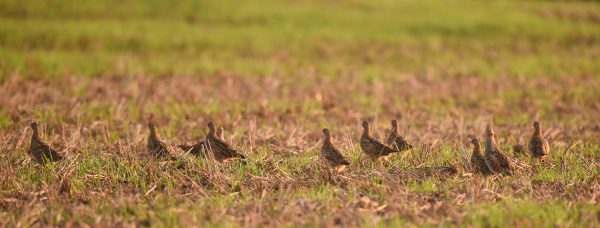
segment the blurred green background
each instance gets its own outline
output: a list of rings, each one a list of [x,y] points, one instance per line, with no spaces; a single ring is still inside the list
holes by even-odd
[[[302,69],[313,69],[324,75],[334,75],[341,69],[376,77],[387,72],[424,73],[435,73],[443,75],[470,74],[485,77],[500,75],[562,76],[599,74],[600,67],[598,63],[600,36],[600,6],[592,2],[518,1],[400,1],[396,0],[376,1],[361,0],[339,1],[272,1],[268,0],[236,1],[221,0],[215,1],[128,1],[0,0],[0,71],[3,79],[9,75],[40,76],[74,75],[90,76],[113,75],[204,75],[224,71],[246,75],[285,74]]]

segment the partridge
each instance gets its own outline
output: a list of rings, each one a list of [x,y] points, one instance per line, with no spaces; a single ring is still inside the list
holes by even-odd
[[[153,120],[152,116],[151,116],[148,121],[148,126],[150,133],[147,140],[147,149],[149,154],[155,157],[159,158],[170,157],[171,154],[166,144],[162,141],[158,135],[156,126]]]
[[[370,131],[369,123],[365,120],[362,124],[363,128],[363,132],[360,139],[360,146],[364,154],[368,157],[375,160],[380,159],[386,159],[393,153],[400,152],[396,149],[394,149],[384,144],[380,141],[371,136]]]
[[[400,151],[410,150],[414,147],[406,141],[399,133],[398,128],[398,123],[395,119],[391,121],[392,128],[390,134],[385,142],[390,146]]]
[[[495,174],[501,174],[512,175],[514,169],[512,163],[509,159],[498,147],[495,140],[495,133],[489,126],[486,130],[485,137],[485,149],[484,158],[485,162],[490,170]]]
[[[323,143],[321,149],[321,153],[330,166],[337,170],[337,171],[341,171],[347,167],[351,163],[342,155],[340,150],[332,143],[330,130],[328,128],[324,128],[323,131],[324,136]]]
[[[541,160],[544,160],[549,153],[550,151],[550,147],[548,142],[544,136],[539,121],[538,123],[537,121],[533,123],[534,131],[529,144],[529,151],[533,157],[537,158]]]
[[[470,159],[471,165],[474,171],[474,173],[480,173],[484,175],[488,175],[492,174],[491,170],[488,167],[485,161],[484,157],[481,153],[480,140],[476,138],[474,138],[470,141],[473,145],[473,151]]]
[[[38,123],[34,121],[30,125],[33,132],[32,134],[30,146],[28,153],[33,160],[39,164],[43,164],[58,161],[64,158],[42,140],[39,134],[38,127]]]
[[[217,136],[215,126],[212,122],[208,122],[209,132],[207,136],[205,141],[207,146],[213,153],[215,159],[219,161],[226,161],[235,158],[240,158],[245,163],[246,157],[242,154],[238,153],[238,151],[234,149],[228,144]]]
[[[525,150],[524,146],[520,144],[514,144],[512,148],[514,153],[517,154],[523,153]]]
[[[188,152],[193,155],[197,156],[201,156],[205,148],[205,142],[203,141],[198,141],[196,144],[190,145],[183,144],[178,146],[178,148],[179,148],[185,152]]]

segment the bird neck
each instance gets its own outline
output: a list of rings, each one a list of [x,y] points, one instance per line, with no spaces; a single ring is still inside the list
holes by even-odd
[[[212,137],[215,137],[216,139],[216,133],[214,129],[213,128],[209,128],[209,131],[208,135]]]
[[[542,127],[537,127],[539,128],[535,128],[534,131],[534,136],[538,137],[543,135],[541,128]]]
[[[158,138],[158,136],[157,131],[155,127],[151,127],[150,130],[150,137],[157,138]]]
[[[479,143],[475,144],[472,145],[474,145],[473,152],[473,153],[478,154],[480,155],[481,153],[481,148],[479,144]]]
[[[40,137],[39,132],[37,128],[33,128],[32,140],[33,139],[40,140]]]
[[[369,127],[364,127],[363,132],[363,136],[370,136],[370,131]]]
[[[487,137],[484,143],[485,145],[485,149],[486,151],[490,151],[494,150],[495,146],[496,148],[496,143],[494,138],[492,135],[491,137]]]
[[[324,138],[324,143],[329,144],[331,144],[331,136],[329,135],[325,135]]]

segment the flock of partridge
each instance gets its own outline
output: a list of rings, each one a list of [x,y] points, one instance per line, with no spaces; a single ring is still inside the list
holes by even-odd
[[[511,160],[499,149],[495,140],[495,132],[488,126],[485,132],[484,149],[482,154],[479,138],[472,138],[473,150],[470,161],[473,171],[485,175],[495,174],[512,175],[514,170],[514,166]],[[365,156],[374,160],[385,160],[393,154],[398,152],[407,151],[413,148],[399,133],[397,120],[392,120],[390,133],[385,143],[372,136],[370,132],[370,124],[366,121],[362,122],[363,131],[360,140],[360,148]],[[179,145],[178,148],[193,155],[210,157],[218,161],[223,162],[233,159],[241,159],[242,163],[246,164],[246,157],[223,140],[223,127],[216,128],[213,122],[208,122],[209,131],[204,141],[200,141],[192,145]],[[30,147],[28,153],[34,162],[41,163],[47,163],[62,160],[63,156],[44,143],[39,134],[37,122],[29,124],[33,131]],[[321,149],[321,156],[334,170],[341,171],[350,164],[349,160],[342,155],[342,151],[333,144],[331,132],[327,127],[322,130],[324,137]],[[150,116],[148,123],[149,135],[147,141],[147,147],[148,153],[157,158],[167,158],[172,156],[168,146],[162,141],[158,135],[156,126]],[[549,153],[549,144],[543,134],[540,124],[537,120],[533,123],[534,131],[527,150],[533,157],[543,160]]]

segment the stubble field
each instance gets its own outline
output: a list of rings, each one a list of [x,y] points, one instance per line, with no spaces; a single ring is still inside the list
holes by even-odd
[[[75,5],[65,1],[2,1],[0,5],[0,223],[4,227],[57,225],[148,226],[368,226],[402,225],[417,226],[574,226],[591,227],[600,226],[600,63],[600,5],[588,2],[381,1],[273,1],[125,2],[116,7],[107,2],[85,1]],[[481,137],[487,123],[494,127],[500,147],[519,164],[517,175],[485,177],[472,173],[468,166],[471,137]],[[359,142],[362,120],[369,120],[377,138],[384,138],[393,118],[400,122],[400,131],[416,148],[380,164],[361,157]],[[175,146],[204,138],[209,120],[225,128],[225,139],[249,157],[247,165],[236,161],[223,164],[184,153]],[[44,166],[33,163],[26,154],[32,132],[28,125],[33,119],[40,122],[43,139],[67,157],[64,161]],[[537,164],[527,154],[513,153],[512,145],[527,145],[534,120],[540,121],[551,144],[550,162]],[[321,162],[319,151],[324,126],[332,130],[334,142],[350,160],[351,166],[341,173],[332,172]],[[171,161],[158,160],[146,155],[146,119],[154,113],[160,136],[170,145],[177,158]],[[440,166],[455,166],[456,173],[439,172]]]

